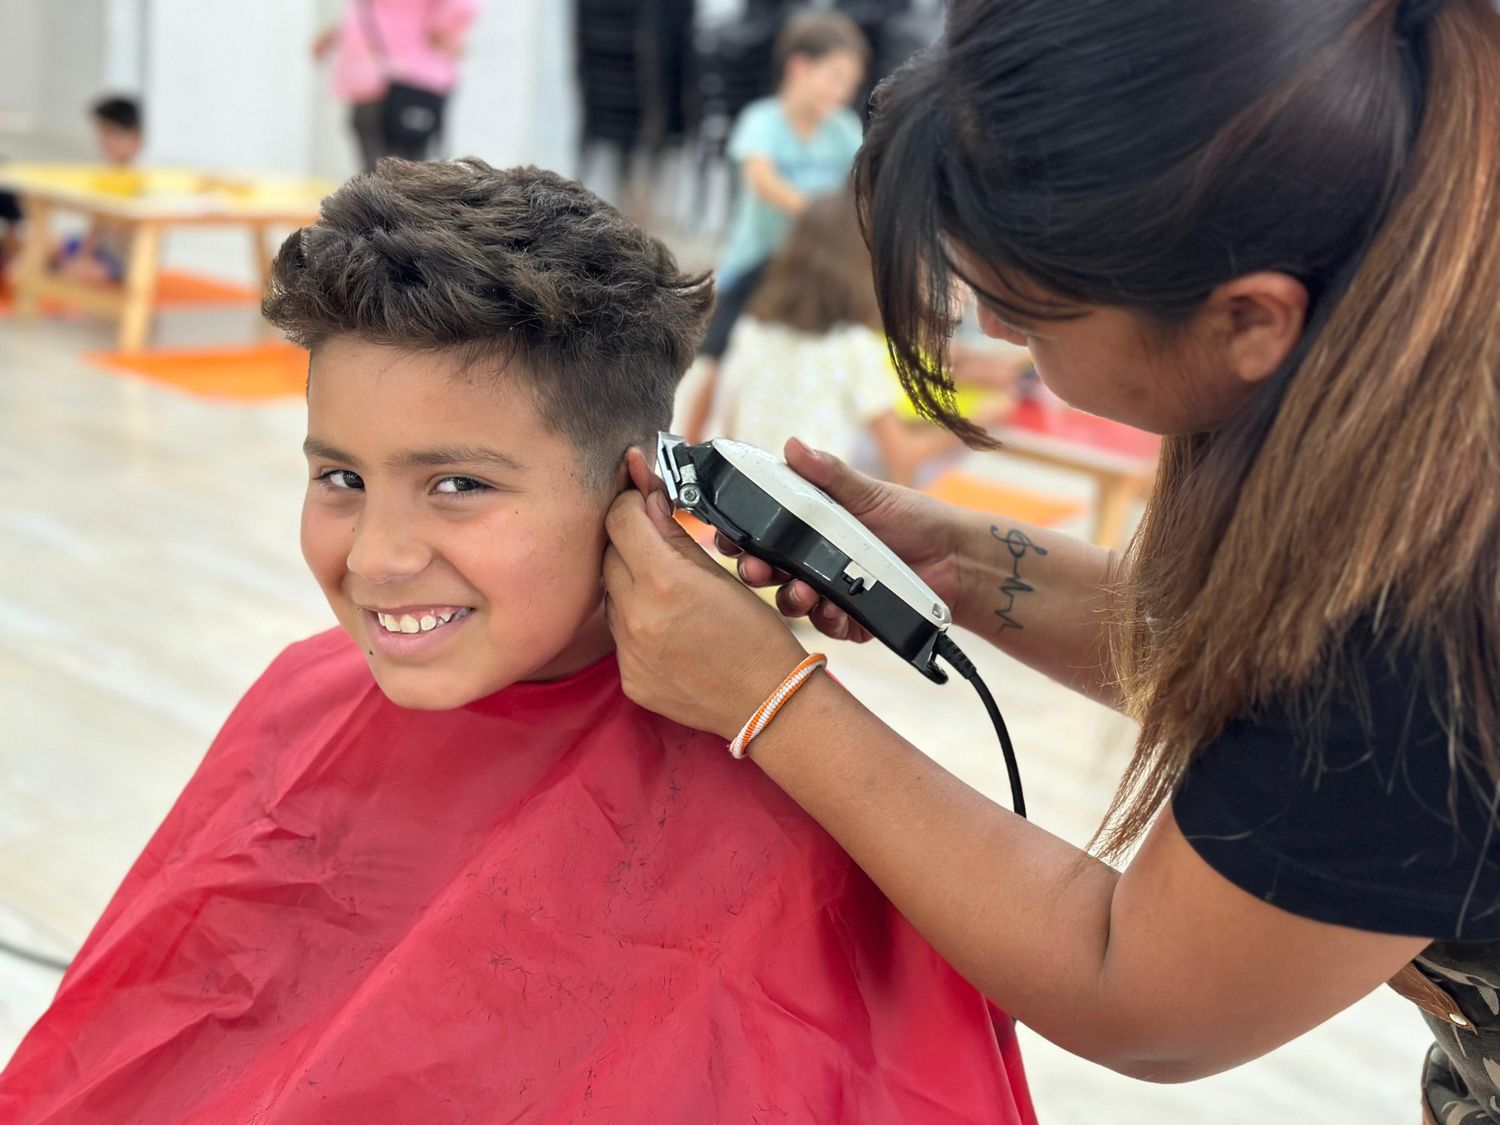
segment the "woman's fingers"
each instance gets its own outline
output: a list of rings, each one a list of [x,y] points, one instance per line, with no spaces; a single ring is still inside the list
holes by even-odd
[[[777,607],[784,617],[792,618],[809,616],[819,602],[819,595],[803,582],[794,580],[783,584],[777,591],[776,600]]]
[[[745,555],[738,560],[737,571],[741,580],[745,585],[755,588],[782,585],[792,580],[791,575],[753,556]]]
[[[815,627],[825,635],[833,639],[842,640],[850,639],[852,623],[849,617],[835,605],[826,601],[820,601],[813,608],[809,616]]]
[[[875,507],[889,486],[853,469],[832,454],[814,450],[795,437],[788,440],[784,448],[787,465],[802,477],[825,491],[836,501],[858,517]]]
[[[626,451],[625,463],[632,484],[643,496],[648,495],[654,491],[665,491],[665,486],[648,463],[644,454],[639,448],[632,448]]]

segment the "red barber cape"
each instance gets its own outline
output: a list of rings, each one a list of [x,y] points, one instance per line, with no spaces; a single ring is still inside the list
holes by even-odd
[[[86,942],[52,1004],[0,1077],[0,1122],[19,1123],[303,1123],[602,1122],[701,1125],[716,1122],[1034,1122],[1011,1027],[926,944],[822,830],[749,763],[734,763],[719,741],[640,710],[623,696],[612,657],[558,683],[518,685],[455,712],[403,711],[380,694],[357,648],[337,630],[291,647],[247,694]]]

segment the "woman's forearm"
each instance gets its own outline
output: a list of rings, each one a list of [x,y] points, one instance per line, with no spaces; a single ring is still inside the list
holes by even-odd
[[[949,963],[1000,1007],[1065,1050],[1130,1076],[1157,1082],[1188,1081],[1238,1065],[1301,1035],[1379,986],[1429,943],[1425,938],[1364,932],[1296,916],[1237,887],[1204,863],[1166,809],[1146,836],[1124,874],[985,799],[891,731],[834,680],[819,673],[794,697],[750,748],[751,759],[834,837],[902,913]]]
[[[1016,1018],[1065,1048],[1106,1065],[1119,1065],[1114,1053],[1122,1044],[1109,1013],[1098,1009],[1117,872],[1042,829],[1005,811],[949,774],[885,726],[830,678],[819,675],[800,692],[752,746],[751,759],[836,838],[908,919],[958,971]]]
[[[1063,534],[1016,521],[965,512],[958,533],[959,596],[953,608],[956,622],[1064,685],[1114,707],[1120,703],[1106,632],[1110,585],[1119,579],[1120,555]]]

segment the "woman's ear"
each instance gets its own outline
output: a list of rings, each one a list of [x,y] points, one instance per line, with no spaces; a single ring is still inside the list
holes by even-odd
[[[1300,340],[1306,324],[1309,300],[1306,286],[1286,273],[1264,271],[1241,276],[1221,285],[1211,293],[1207,303],[1218,328],[1228,368],[1241,381],[1251,384],[1262,382],[1281,368]]]

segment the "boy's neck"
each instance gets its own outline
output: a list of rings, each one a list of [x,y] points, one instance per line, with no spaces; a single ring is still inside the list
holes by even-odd
[[[613,635],[608,626],[602,601],[570,642],[554,659],[525,678],[525,682],[546,682],[562,679],[594,664],[615,650]]]

